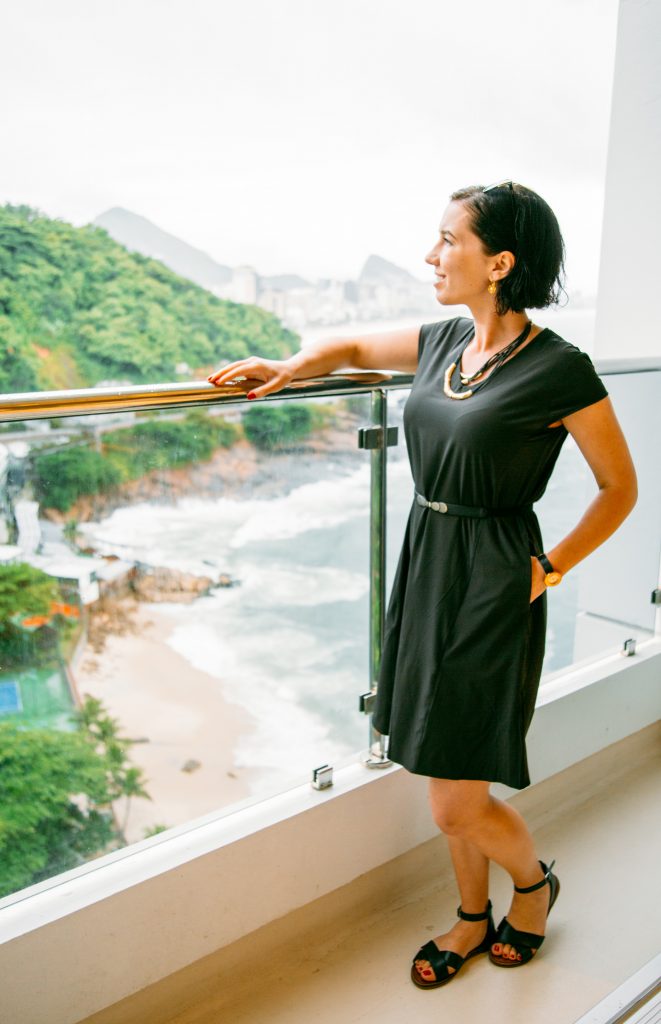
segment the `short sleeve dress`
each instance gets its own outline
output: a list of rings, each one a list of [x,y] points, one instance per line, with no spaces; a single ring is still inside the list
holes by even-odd
[[[544,492],[568,431],[548,425],[607,396],[607,392],[588,355],[547,328],[487,376],[467,401],[450,400],[443,391],[444,372],[458,357],[473,332],[473,321],[459,318],[421,327],[418,368],[404,411],[404,432],[416,491],[428,500],[489,508],[497,513],[484,518],[440,513],[413,500],[388,605],[373,724],[377,731],[389,737],[389,757],[412,772],[438,778],[488,780],[520,789],[530,784],[524,739],[532,718],[542,668],[546,629],[546,593],[530,603],[531,556],[544,550],[539,523],[531,506]],[[451,381],[454,391],[462,391],[457,367]],[[498,515],[498,510],[530,506],[519,513]]]

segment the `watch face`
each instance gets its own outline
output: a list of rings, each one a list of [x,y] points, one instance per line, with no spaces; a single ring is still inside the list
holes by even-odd
[[[562,578],[562,574],[554,571],[546,574],[545,578],[545,582],[546,586],[553,586],[557,585],[561,582]]]

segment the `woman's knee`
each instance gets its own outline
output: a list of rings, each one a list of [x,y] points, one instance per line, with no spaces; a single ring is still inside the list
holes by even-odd
[[[433,818],[439,829],[447,835],[458,836],[469,832],[476,822],[486,811],[488,796],[488,787],[449,780],[430,779],[429,797]]]
[[[437,826],[445,835],[452,836],[460,836],[466,832],[473,818],[471,815],[467,815],[464,809],[456,802],[452,801],[442,804],[432,803],[432,812],[434,820]]]

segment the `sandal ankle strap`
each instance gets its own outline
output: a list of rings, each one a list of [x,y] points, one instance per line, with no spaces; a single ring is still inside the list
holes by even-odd
[[[489,919],[492,908],[491,900],[489,898],[486,909],[483,913],[474,914],[468,913],[463,911],[461,906],[458,907],[457,912],[458,917],[463,920],[475,922]]]
[[[544,872],[544,876],[542,880],[528,887],[513,886],[516,893],[527,894],[542,888],[542,887],[548,883],[551,871],[555,863],[554,859],[548,867],[543,862],[538,861]]]

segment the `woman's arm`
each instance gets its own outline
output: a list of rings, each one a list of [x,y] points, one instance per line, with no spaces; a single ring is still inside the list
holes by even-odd
[[[356,338],[338,338],[330,339],[305,347],[286,360],[261,359],[255,356],[227,364],[208,377],[209,382],[220,386],[239,376],[252,380],[264,381],[263,386],[252,389],[250,396],[261,397],[282,389],[292,380],[322,376],[342,367],[350,367],[362,369],[386,369],[409,373],[414,373],[417,368],[418,346],[420,328],[419,326],[388,332],[380,332]]]
[[[610,399],[605,398],[564,418],[562,422],[574,439],[592,471],[599,489],[597,494],[574,529],[546,554],[554,569],[562,573],[570,570],[611,536],[632,510],[637,500],[637,487],[636,474],[627,444],[614,412]],[[544,591],[544,571],[538,560],[533,557],[532,591],[531,601]]]

